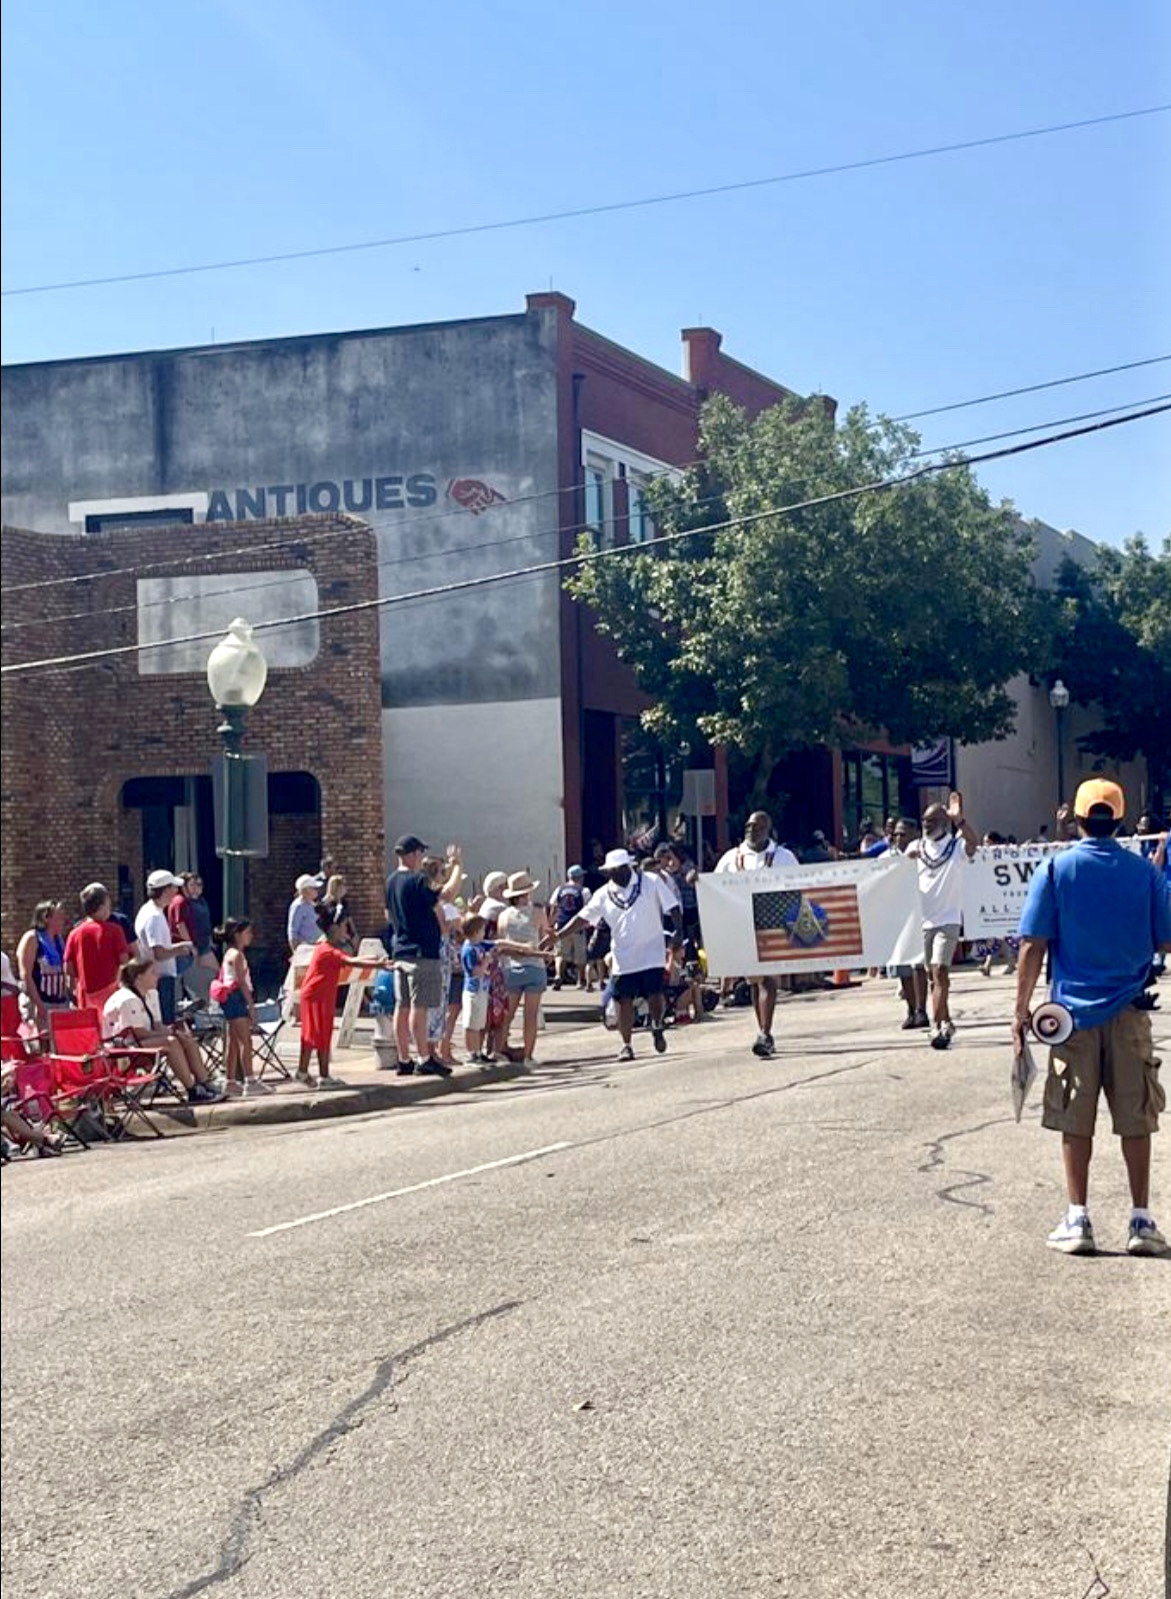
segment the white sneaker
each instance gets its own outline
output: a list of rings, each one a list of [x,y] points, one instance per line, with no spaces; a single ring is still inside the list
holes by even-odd
[[[243,1091],[243,1097],[261,1097],[270,1095],[275,1092],[273,1086],[258,1078],[250,1078],[245,1083]]]
[[[311,1073],[298,1070],[295,1074],[295,1081],[301,1087],[307,1090],[315,1090],[319,1085],[319,1079],[314,1077]]]
[[[1153,1220],[1131,1217],[1126,1248],[1128,1254],[1139,1256],[1156,1256],[1168,1253],[1168,1243]]]
[[[1092,1225],[1087,1215],[1071,1220],[1067,1217],[1048,1235],[1047,1246],[1055,1250],[1071,1255],[1091,1255],[1097,1252]]]

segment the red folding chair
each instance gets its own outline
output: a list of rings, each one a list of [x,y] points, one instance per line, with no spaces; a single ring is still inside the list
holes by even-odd
[[[149,1116],[147,1107],[161,1086],[169,1085],[169,1080],[161,1065],[161,1052],[136,1046],[118,1046],[102,1039],[99,1013],[94,1009],[66,1009],[50,1012],[50,1055],[54,1068],[67,1073],[70,1067],[83,1064],[93,1066],[108,1085],[106,1108],[115,1124],[115,1137],[128,1135],[132,1124],[143,1124],[152,1137],[162,1138],[162,1131]]]
[[[15,1108],[27,1121],[40,1123],[46,1130],[57,1127],[66,1142],[88,1150],[92,1136],[104,1138],[108,1104],[112,1091],[112,1082],[102,1072],[100,1064],[93,1061],[57,1061],[43,1056],[29,1059],[16,1065],[14,1072]]]

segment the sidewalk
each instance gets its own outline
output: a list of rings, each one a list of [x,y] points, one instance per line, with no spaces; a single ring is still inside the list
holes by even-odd
[[[398,1075],[378,1069],[372,1020],[367,1015],[359,1018],[352,1047],[333,1049],[330,1070],[349,1085],[346,1090],[307,1091],[293,1081],[279,1081],[271,1073],[264,1079],[275,1087],[272,1095],[205,1106],[191,1106],[164,1099],[151,1108],[152,1117],[165,1135],[180,1134],[203,1130],[288,1123],[389,1110],[446,1094],[531,1075],[518,1066],[502,1061],[492,1066],[460,1065],[450,1079]],[[547,994],[545,1004],[546,1027],[538,1039],[540,1064],[561,1065],[583,1057],[609,1059],[618,1049],[616,1036],[602,1030],[598,995],[569,989]],[[299,1030],[292,1024],[284,1030],[277,1052],[290,1071],[295,1070],[299,1054]],[[595,1035],[588,1044],[571,1040],[583,1033]],[[457,1058],[464,1056],[457,1027]],[[519,1036],[519,1022],[513,1030]]]
[[[545,1031],[539,1036],[537,1074],[505,1062],[491,1066],[461,1065],[450,1079],[404,1077],[377,1069],[371,1019],[361,1018],[353,1047],[334,1050],[332,1068],[349,1086],[345,1090],[308,1092],[293,1082],[278,1082],[272,1095],[197,1107],[162,1102],[151,1111],[165,1134],[300,1122],[383,1111],[518,1078],[538,1082],[545,1076],[612,1065],[621,1044],[617,1034],[603,1029],[596,997],[573,990],[547,994]],[[893,979],[867,979],[848,989],[826,990],[782,997],[774,1029],[779,1057],[792,1059],[795,1048],[816,1052],[845,1043],[864,1051],[870,1041],[904,1041],[909,1049],[921,1042],[927,1057],[925,1034],[899,1034],[904,1011]],[[751,1009],[719,1009],[701,1023],[669,1030],[669,1056],[747,1050],[757,1031]],[[1003,1018],[1007,1076],[1008,1020],[1011,1014],[1012,981],[998,975],[988,981],[970,966],[956,970],[953,1008],[961,1030],[954,1048],[964,1047],[965,1017],[986,1027],[990,1017]],[[279,1049],[291,1070],[298,1058],[298,1033],[290,1026]],[[649,1033],[634,1035],[638,1059],[652,1054]]]

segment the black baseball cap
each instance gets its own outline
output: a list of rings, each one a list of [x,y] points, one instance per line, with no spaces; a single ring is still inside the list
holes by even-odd
[[[407,834],[399,837],[393,847],[396,855],[401,856],[425,850],[428,846],[414,834]]]

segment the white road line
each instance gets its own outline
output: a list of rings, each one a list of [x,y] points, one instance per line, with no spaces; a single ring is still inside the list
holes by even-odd
[[[250,1238],[264,1238],[381,1203],[391,1199],[442,1185],[485,1172],[529,1162],[573,1147],[569,1142],[559,1142],[548,1146],[485,1163],[460,1171],[443,1175],[267,1227],[247,1234]]]

